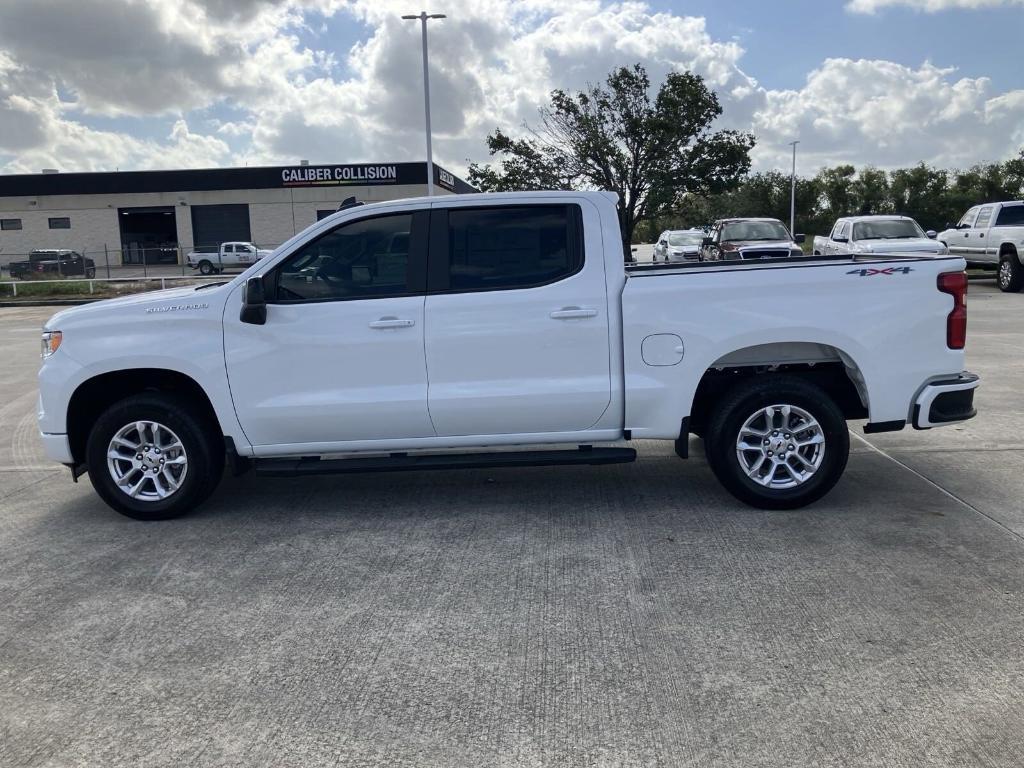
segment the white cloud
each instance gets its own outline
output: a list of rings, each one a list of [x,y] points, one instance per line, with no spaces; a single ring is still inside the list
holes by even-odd
[[[0,30],[0,153],[15,158],[0,170],[139,168],[290,162],[303,158],[316,162],[422,159],[424,152],[419,24],[399,19],[410,8],[404,0],[131,0],[37,0],[6,11]],[[599,0],[477,0],[429,26],[435,159],[460,173],[468,160],[487,161],[484,138],[498,126],[514,134],[535,118],[553,88],[574,89],[602,81],[612,67],[642,62],[656,84],[670,71],[688,69],[700,73],[719,94],[725,111],[720,124],[756,133],[756,167],[788,167],[786,142],[799,137],[801,165],[809,171],[838,161],[893,166],[923,161],[952,166],[1007,157],[1024,143],[1024,91],[996,92],[986,78],[958,78],[954,70],[925,63],[915,69],[886,61],[827,60],[811,72],[800,90],[768,90],[742,69],[743,49],[737,42],[714,40],[703,19],[653,11],[645,2],[606,3]],[[333,13],[370,31],[347,53],[316,49],[307,33]],[[137,138],[123,116],[165,118],[172,127],[163,140]],[[848,7],[881,7],[897,0],[852,0]],[[920,0],[916,6],[980,2],[987,0]],[[224,121],[205,111],[221,107],[232,116]]]
[[[955,71],[925,64],[915,70],[889,61],[830,59],[809,75],[801,91],[768,91],[766,106],[754,116],[754,132],[762,140],[755,153],[761,165],[782,166],[786,160],[785,141],[799,137],[802,166],[813,169],[822,165],[843,162],[891,167],[909,165],[924,161],[946,167],[963,167],[979,161],[1006,158],[1024,143],[1024,90],[994,95],[988,78],[954,78]]]
[[[954,9],[967,9],[971,10],[1004,6],[1024,5],[1024,0],[849,0],[845,6],[848,11],[856,13],[872,14],[882,9],[890,7],[903,7],[918,11],[932,13]]]

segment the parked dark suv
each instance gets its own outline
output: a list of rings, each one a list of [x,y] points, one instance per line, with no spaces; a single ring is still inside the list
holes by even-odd
[[[795,257],[803,256],[799,244],[804,242],[805,238],[803,234],[792,235],[784,224],[779,220],[770,218],[731,218],[716,221],[709,234],[703,241],[699,260],[708,261],[740,259],[744,260]]]
[[[91,278],[95,276],[96,270],[94,261],[74,251],[55,249],[42,249],[31,251],[28,261],[14,262],[9,263],[9,270],[12,278],[24,279],[30,277],[57,277],[80,276]]]

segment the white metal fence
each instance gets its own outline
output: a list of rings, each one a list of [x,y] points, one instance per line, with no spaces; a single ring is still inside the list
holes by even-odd
[[[0,280],[0,298],[9,297],[18,297],[20,287],[22,295],[34,295],[38,293],[34,286],[52,285],[58,287],[80,284],[87,288],[87,293],[91,295],[96,293],[97,286],[120,286],[127,289],[135,285],[143,285],[150,286],[139,291],[125,290],[124,294],[191,284],[218,281],[223,282],[225,277],[216,275],[207,277],[192,275],[185,276],[173,274],[169,275],[129,277],[111,277],[80,278],[70,277],[53,280]],[[74,297],[85,293],[44,293],[40,294],[50,298]]]
[[[36,275],[43,279],[67,279],[88,277],[87,272],[92,271],[95,276],[111,279],[122,278],[189,276],[197,272],[186,263],[190,252],[203,253],[216,267],[230,271],[242,271],[246,266],[234,266],[227,254],[222,264],[217,246],[190,248],[181,246],[125,249],[105,247],[101,249],[64,248],[56,249],[38,249],[49,251],[72,251],[83,257],[83,266],[76,265],[70,268],[58,262],[58,270],[42,272]],[[10,264],[31,261],[32,253],[15,253],[0,249],[0,279],[15,279],[11,273]],[[279,244],[255,244],[260,250],[273,250]]]

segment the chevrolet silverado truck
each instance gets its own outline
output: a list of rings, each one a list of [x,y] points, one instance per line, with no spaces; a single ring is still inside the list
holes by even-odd
[[[224,242],[213,253],[199,250],[190,252],[187,257],[187,263],[191,268],[196,269],[203,275],[217,274],[227,269],[248,267],[269,255],[272,251],[257,248],[252,242]]]
[[[87,278],[95,277],[96,271],[94,260],[71,250],[51,249],[41,249],[30,252],[28,261],[11,262],[8,266],[11,277],[21,279],[33,278],[38,279],[73,277],[81,276]]]
[[[849,454],[848,419],[866,419],[865,432],[934,427],[971,418],[978,377],[964,371],[967,285],[962,258],[879,254],[755,261],[740,259],[652,266],[624,264],[616,196],[600,192],[525,192],[387,201],[345,210],[318,222],[230,281],[119,298],[60,311],[44,325],[38,420],[45,453],[78,476],[87,472],[97,493],[114,509],[134,518],[161,519],[188,512],[213,492],[228,463],[234,471],[279,475],[628,462],[637,458],[629,440],[671,440],[679,457],[688,457],[691,433],[701,438],[710,468],[726,488],[743,502],[766,509],[794,508],[817,500],[839,481]]]
[[[1003,292],[1019,292],[1024,286],[1024,201],[1014,201],[973,206],[955,226],[947,225],[947,229],[938,234],[938,239],[946,245],[951,254],[962,257],[971,266],[998,270],[998,285]]]
[[[701,261],[764,259],[799,257],[803,256],[800,244],[806,239],[803,234],[791,235],[787,227],[779,220],[770,218],[731,218],[716,221],[707,237],[703,240],[699,257]]]
[[[924,232],[914,219],[905,216],[887,215],[865,215],[839,218],[828,236],[816,236],[813,241],[813,255],[832,255],[856,253],[911,253],[923,255],[945,255],[948,251],[944,244],[936,240],[936,232]]]

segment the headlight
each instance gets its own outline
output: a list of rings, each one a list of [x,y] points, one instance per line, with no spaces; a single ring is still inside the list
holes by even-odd
[[[54,354],[60,346],[62,342],[62,332],[58,331],[44,331],[41,338],[41,355],[44,360]]]

